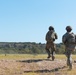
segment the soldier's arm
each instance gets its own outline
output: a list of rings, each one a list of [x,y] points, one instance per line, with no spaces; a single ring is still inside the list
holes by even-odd
[[[46,42],[48,38],[48,33],[47,31],[45,38]]]
[[[63,45],[67,44],[67,36],[66,38],[64,34],[62,37],[62,42],[65,44]]]
[[[58,39],[58,37],[56,33],[55,34],[55,39]]]

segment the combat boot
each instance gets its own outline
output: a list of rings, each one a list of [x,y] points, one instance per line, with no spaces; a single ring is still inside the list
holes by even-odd
[[[52,56],[50,55],[49,54],[47,58],[50,58]]]
[[[52,61],[54,61],[55,57],[56,56],[52,56]]]
[[[69,70],[72,70],[72,63],[69,67]]]

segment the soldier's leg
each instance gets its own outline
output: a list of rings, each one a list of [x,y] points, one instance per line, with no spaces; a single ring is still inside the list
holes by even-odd
[[[47,59],[48,58],[50,58],[51,57],[49,49],[46,49],[46,51],[48,55]]]
[[[69,60],[70,61],[69,68],[72,69],[72,55],[70,55]]]
[[[55,51],[53,50],[51,51],[52,55],[52,60],[56,59],[55,58]]]
[[[66,55],[67,57],[67,66],[69,66],[69,69],[72,69],[72,58],[71,54],[72,56],[72,51],[70,50],[68,50]]]
[[[52,60],[56,59],[55,58],[55,52],[56,48],[54,43],[51,48]]]
[[[47,59],[48,58],[50,58],[51,57],[50,52],[49,48],[50,50],[50,43],[46,43],[46,48],[45,48],[48,55]]]

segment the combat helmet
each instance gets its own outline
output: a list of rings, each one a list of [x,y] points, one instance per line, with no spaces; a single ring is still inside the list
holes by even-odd
[[[67,31],[71,31],[72,29],[72,27],[71,26],[67,26],[66,29]]]
[[[54,30],[54,28],[55,27],[51,26],[50,25],[49,30]]]

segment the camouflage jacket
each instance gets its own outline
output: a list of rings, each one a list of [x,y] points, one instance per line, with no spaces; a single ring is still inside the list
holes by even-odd
[[[62,41],[64,44],[66,49],[70,50],[74,50],[75,48],[75,44],[71,43],[70,44],[67,40],[69,39],[68,32],[66,33],[62,36]]]
[[[56,41],[54,40],[58,38],[58,37],[56,33],[54,32],[56,31],[51,31],[53,30],[49,31],[46,33],[46,35],[45,40],[48,41]]]

